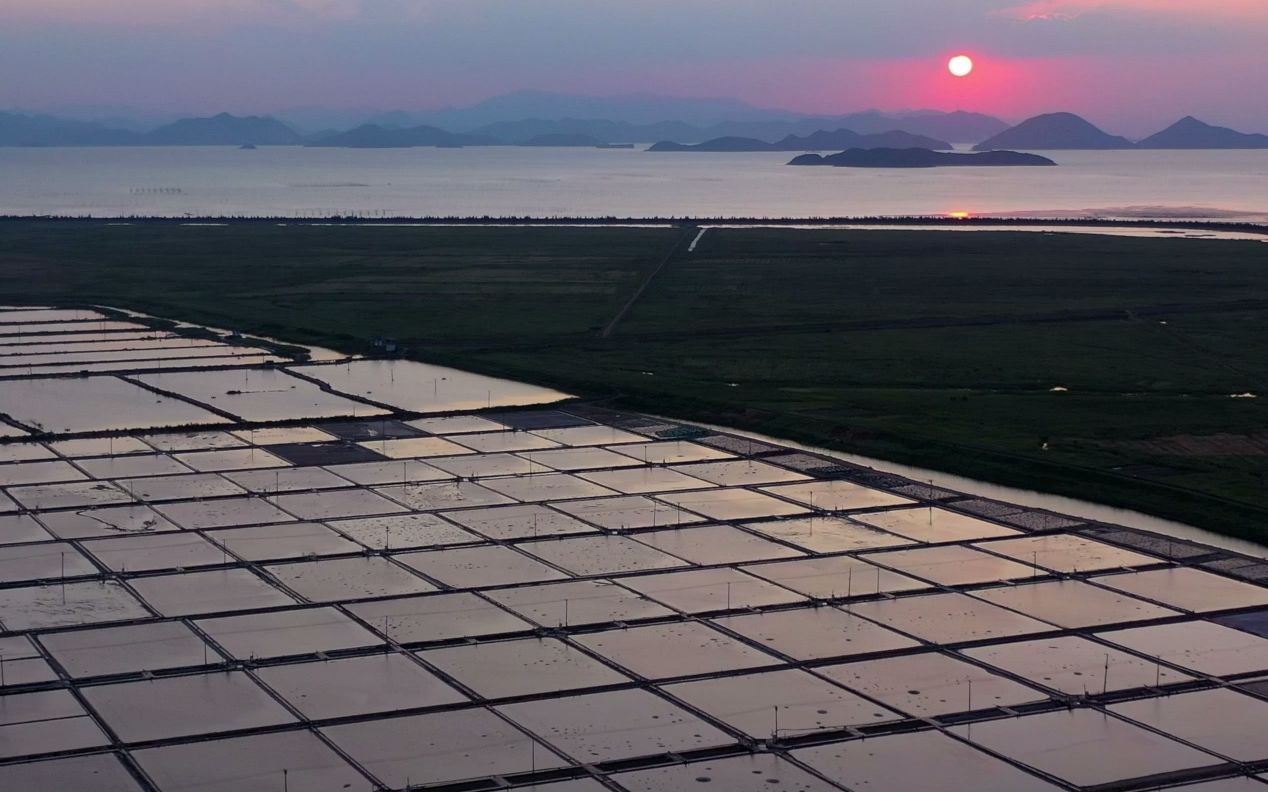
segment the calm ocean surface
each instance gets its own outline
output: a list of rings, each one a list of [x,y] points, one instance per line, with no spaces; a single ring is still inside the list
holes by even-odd
[[[925,170],[869,170],[787,167],[791,154],[654,154],[639,150],[497,148],[361,150],[294,148],[172,148],[0,149],[0,214],[264,216],[430,216],[805,217],[944,214],[953,212],[1130,217],[1181,217],[1268,221],[1268,151],[1134,152],[1043,152],[1061,164],[1058,168],[973,168]]]

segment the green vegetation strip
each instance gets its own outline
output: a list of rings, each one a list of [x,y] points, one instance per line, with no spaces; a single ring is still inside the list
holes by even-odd
[[[206,227],[32,221],[6,224],[0,254],[0,303],[101,303],[303,343],[367,352],[374,336],[395,337],[411,357],[560,387],[627,406],[762,431],[806,442],[1135,509],[1244,537],[1268,538],[1268,409],[1262,397],[1268,397],[1268,244],[1249,242],[1141,239],[1066,234],[752,229],[710,230],[694,253],[681,244],[687,228],[410,227],[237,225]],[[599,336],[646,283],[609,338]]]

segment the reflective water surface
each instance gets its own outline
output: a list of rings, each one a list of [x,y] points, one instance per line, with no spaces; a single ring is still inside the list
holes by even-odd
[[[1043,151],[1060,164],[1055,168],[970,168],[891,170],[786,167],[790,153],[655,154],[639,150],[553,149],[502,147],[458,149],[348,149],[265,147],[256,150],[181,148],[0,149],[0,168],[9,176],[0,183],[0,213],[116,216],[139,215],[215,215],[320,216],[341,215],[444,216],[803,217],[949,214],[953,212],[1095,212],[1112,215],[1212,215],[1258,216],[1268,213],[1268,151]]]

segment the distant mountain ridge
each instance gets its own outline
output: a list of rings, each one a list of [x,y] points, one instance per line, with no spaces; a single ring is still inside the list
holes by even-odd
[[[511,144],[522,144],[534,139],[549,136],[585,136],[609,142],[645,143],[657,140],[686,138],[695,139],[702,133],[698,128],[686,123],[673,121],[644,125],[639,125],[602,119],[585,119],[567,118],[555,119],[529,118],[520,121],[491,124],[470,130],[468,134],[496,139]]]
[[[744,137],[774,142],[791,135],[803,136],[826,130],[845,128],[861,134],[877,134],[896,131],[952,142],[977,142],[1007,129],[1008,125],[999,119],[972,113],[964,113],[893,115],[870,111],[864,113],[758,121],[727,121],[705,126],[694,125],[681,121],[663,121],[647,124],[637,124],[609,119],[568,117],[552,118],[535,117],[495,123],[468,130],[472,133],[516,143],[546,134],[579,134],[611,141],[643,143],[671,140],[687,144],[696,144],[722,137]]]
[[[540,135],[518,144],[527,147],[599,147],[608,145],[609,141],[585,135],[570,134],[547,134]]]
[[[1250,134],[1212,125],[1189,117],[1139,142],[1109,134],[1074,113],[1048,113],[1010,127],[1001,119],[965,111],[880,112],[873,110],[842,115],[803,116],[786,110],[760,109],[734,99],[683,99],[641,95],[594,97],[521,91],[467,107],[429,113],[295,110],[310,122],[307,128],[324,131],[306,134],[276,116],[236,116],[225,112],[211,117],[175,119],[147,132],[146,124],[121,117],[113,123],[75,120],[45,114],[0,111],[0,146],[234,146],[313,145],[347,147],[486,146],[487,145],[576,146],[647,143],[674,140],[678,147],[696,147],[694,150],[847,150],[851,148],[925,148],[944,151],[948,144],[980,141],[974,149],[1268,149],[1268,135]],[[346,120],[373,115],[377,120],[349,127],[342,124],[314,127],[311,123],[335,115]],[[445,118],[453,123],[430,123],[419,118]],[[589,113],[613,113],[611,117],[588,116]],[[681,113],[673,120],[664,120],[667,113]],[[658,150],[672,150],[669,144],[658,144]]]
[[[1109,150],[1134,148],[1135,144],[1127,138],[1108,134],[1086,120],[1072,113],[1061,112],[1041,115],[1026,120],[1016,126],[990,138],[974,147],[975,152],[1014,149],[1067,150]]]
[[[900,149],[915,148],[933,150],[951,150],[952,145],[944,141],[899,131],[890,131],[878,134],[864,135],[848,129],[839,129],[834,131],[819,131],[805,137],[790,135],[775,143],[769,143],[758,139],[741,137],[723,137],[693,145],[683,144],[671,141],[663,141],[651,146],[649,152],[747,152],[838,151],[846,149],[868,149],[885,148]]]
[[[519,91],[493,97],[466,107],[447,108],[410,114],[413,122],[468,132],[490,125],[523,119],[604,119],[632,125],[650,125],[673,119],[692,126],[705,127],[728,121],[743,122],[782,120],[794,115],[784,110],[759,108],[734,98],[689,98],[636,93],[610,96],[595,96],[544,91]]]
[[[49,116],[32,116],[0,112],[0,146],[153,146],[296,145],[304,142],[301,135],[281,122],[268,117],[239,117],[224,113],[212,117],[182,119],[147,133],[111,128],[97,123],[71,121]]]
[[[977,142],[1007,129],[1009,125],[998,118],[974,112],[922,110],[899,112],[866,111],[837,115],[799,112],[776,108],[759,108],[739,100],[723,98],[687,98],[637,94],[602,97],[535,91],[522,91],[494,97],[469,106],[419,112],[369,113],[363,121],[384,126],[429,125],[464,133],[486,135],[516,143],[541,134],[586,134],[597,138],[641,142],[671,139],[694,143],[725,136],[753,137],[773,141],[791,134],[805,135],[822,129],[848,128],[863,134],[875,134],[895,129],[955,142]],[[342,119],[345,113],[319,115],[312,110],[295,110],[296,117],[319,127],[332,126],[331,118]]]
[[[1139,142],[1137,147],[1147,149],[1268,149],[1268,135],[1242,133],[1228,128],[1215,126],[1203,122],[1191,116],[1187,116],[1173,125]]]
[[[726,136],[748,137],[773,143],[791,135],[804,136],[824,130],[844,128],[868,135],[897,130],[941,140],[968,142],[979,141],[1009,127],[999,118],[968,112],[919,111],[888,113],[875,110],[839,115],[819,115],[756,107],[735,99],[683,98],[638,94],[602,97],[543,92],[519,92],[500,96],[466,107],[423,112],[332,110],[299,107],[270,116],[312,144],[364,127],[376,126],[386,130],[432,127],[452,134],[488,138],[515,146],[546,135],[579,135],[613,143],[650,143],[664,139],[694,144]],[[177,127],[154,139],[144,120],[123,118],[126,108],[86,108],[95,119],[108,113],[114,122],[60,120],[64,125],[81,127],[77,133],[51,131],[48,125],[24,128],[6,137],[0,124],[0,145],[193,145],[195,140],[214,145],[218,135],[209,129],[190,129],[186,119],[162,118],[163,128]],[[227,136],[239,142],[223,145],[296,143],[290,134],[274,129],[249,141],[240,134]],[[210,127],[238,117],[222,113],[197,126]]]
[[[145,145],[178,146],[268,145],[300,145],[305,139],[297,132],[285,124],[273,118],[256,116],[238,117],[224,112],[213,117],[183,119],[160,127],[142,137]]]
[[[0,112],[0,146],[109,146],[134,145],[140,136],[133,132],[107,127],[98,123],[75,121],[50,116]]]
[[[952,144],[942,140],[901,130],[890,130],[873,133],[860,133],[855,130],[842,128],[834,131],[820,130],[806,136],[791,135],[774,144],[777,149],[788,151],[838,151],[854,148],[889,148],[898,149],[919,148],[933,150],[952,150]]]
[[[956,143],[975,143],[997,134],[1010,127],[1007,123],[995,117],[979,113],[960,111],[947,112],[933,111],[920,111],[904,113],[885,113],[875,110],[838,116],[824,117],[810,117],[804,120],[818,123],[827,122],[827,126],[834,125],[851,129],[861,134],[876,134],[897,130]]]
[[[425,125],[406,128],[389,128],[374,124],[367,124],[348,131],[334,134],[310,141],[308,145],[316,147],[375,148],[446,147],[480,146],[495,145],[501,142],[487,137],[454,134],[442,129]]]
[[[1033,117],[975,146],[976,152],[1006,149],[1070,150],[1181,149],[1200,150],[1223,149],[1268,149],[1268,135],[1243,133],[1227,128],[1210,125],[1191,116],[1187,116],[1166,129],[1138,142],[1107,133],[1081,117],[1071,113],[1052,113]]]

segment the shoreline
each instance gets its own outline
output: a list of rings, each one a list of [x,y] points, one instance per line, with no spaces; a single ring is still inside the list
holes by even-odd
[[[618,217],[490,216],[472,217],[410,216],[372,217],[331,215],[326,217],[209,215],[203,216],[155,216],[0,215],[0,224],[43,222],[62,224],[127,225],[240,225],[277,224],[319,226],[516,227],[636,227],[691,226],[792,228],[803,227],[825,228],[876,227],[895,229],[936,226],[938,231],[953,228],[1108,228],[1232,232],[1268,236],[1268,223],[1202,219],[1144,219],[1007,216],[960,217],[942,214],[894,216],[787,217],[783,218],[718,216],[674,217]]]

